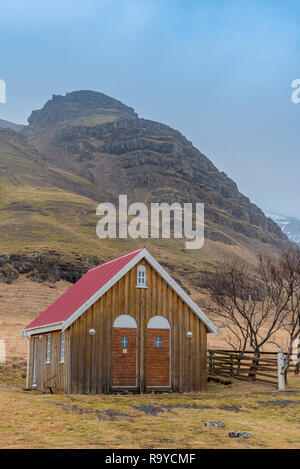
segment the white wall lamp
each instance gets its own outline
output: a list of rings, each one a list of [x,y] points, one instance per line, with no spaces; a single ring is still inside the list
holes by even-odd
[[[186,334],[187,338],[191,339],[193,335],[194,334],[190,331],[189,330]]]
[[[88,331],[89,335],[94,336],[96,334],[96,330],[92,328]]]

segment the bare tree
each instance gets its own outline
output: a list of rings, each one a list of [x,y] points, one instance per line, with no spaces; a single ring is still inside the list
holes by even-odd
[[[285,304],[285,308],[286,312],[283,324],[283,329],[288,333],[289,339],[284,367],[285,380],[287,380],[287,374],[290,362],[290,359],[295,341],[300,335],[300,249],[296,247],[292,247],[282,252],[278,259],[264,258],[260,257],[260,268],[262,278],[267,288],[275,308],[279,307],[282,300],[276,292],[284,290],[283,300]]]
[[[284,322],[288,313],[286,309],[288,300],[286,299],[285,290],[276,283],[272,283],[267,276],[265,259],[259,259],[259,276],[249,271],[247,267],[237,262],[231,262],[217,269],[209,283],[210,301],[208,308],[217,320],[221,321],[231,332],[234,339],[231,341],[231,345],[237,350],[243,353],[248,347],[253,350],[255,357],[259,357],[263,346],[268,342],[272,342],[273,337],[279,329],[283,327]],[[265,282],[262,277],[264,272],[268,282]],[[276,306],[275,308],[272,298],[276,298]]]
[[[258,257],[257,273],[249,272],[247,267],[237,262],[231,262],[222,266],[216,270],[209,283],[210,301],[208,308],[214,315],[215,319],[220,321],[231,333],[230,345],[235,349],[243,353],[248,347],[253,350],[255,358],[259,357],[263,346],[267,343],[272,343],[277,345],[273,338],[279,330],[285,330],[290,338],[285,359],[284,371],[286,379],[294,343],[296,339],[300,337],[300,249],[296,247],[291,247],[276,257],[262,256]]]

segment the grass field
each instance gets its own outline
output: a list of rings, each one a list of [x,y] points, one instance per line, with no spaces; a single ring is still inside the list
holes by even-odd
[[[7,365],[0,367],[0,448],[172,448],[300,448],[300,377],[290,377],[288,392],[280,393],[269,385],[244,383],[238,381],[228,386],[209,382],[208,393],[190,394],[104,395],[41,395],[24,391],[26,370],[27,340],[21,338],[21,331],[30,321],[70,286],[67,282],[58,282],[54,285],[34,283],[23,275],[11,285],[0,284],[0,339],[5,341],[7,348]],[[217,348],[224,347],[224,332],[222,328],[220,338],[209,334],[209,345]],[[231,430],[250,431],[250,439],[230,439],[227,433]],[[204,427],[205,420],[225,422],[225,428]]]
[[[237,382],[226,386],[214,383],[209,383],[208,393],[120,395],[64,395],[36,394],[24,391],[25,379],[24,364],[0,368],[0,448],[131,448],[161,449],[165,448],[300,448],[300,377],[291,377],[289,390],[279,393],[270,386]],[[230,430],[246,431],[252,433],[249,439],[229,438],[228,434]],[[207,420],[225,423],[225,428],[205,427],[204,424]]]

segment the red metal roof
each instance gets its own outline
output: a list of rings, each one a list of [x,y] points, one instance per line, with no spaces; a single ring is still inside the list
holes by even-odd
[[[72,286],[41,314],[27,326],[25,330],[28,329],[44,326],[65,321],[101,288],[110,280],[124,267],[139,253],[145,248],[141,248],[136,250],[132,251],[100,265],[90,270],[79,280]]]

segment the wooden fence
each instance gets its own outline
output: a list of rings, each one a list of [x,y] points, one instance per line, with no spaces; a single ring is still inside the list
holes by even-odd
[[[208,371],[210,375],[229,376],[242,380],[267,383],[278,387],[278,369],[277,352],[262,352],[260,358],[255,358],[253,352],[247,351],[242,354],[239,352],[224,350],[209,350],[208,351]],[[291,363],[288,371],[297,371],[297,368],[295,364]]]

